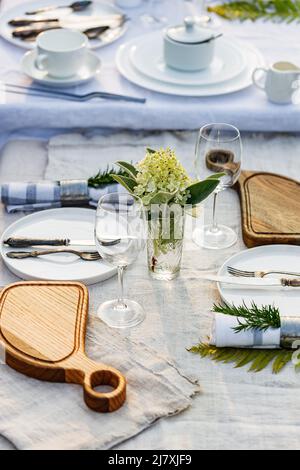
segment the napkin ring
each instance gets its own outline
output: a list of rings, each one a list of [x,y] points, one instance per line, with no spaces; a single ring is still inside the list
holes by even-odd
[[[63,180],[59,182],[60,186],[60,194],[62,206],[67,206],[77,204],[83,205],[87,205],[89,201],[89,197],[88,184],[87,180]]]

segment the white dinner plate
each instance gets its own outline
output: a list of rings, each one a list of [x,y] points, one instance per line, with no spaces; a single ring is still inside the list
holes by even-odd
[[[227,270],[227,266],[231,266],[239,269],[251,271],[262,270],[276,270],[298,272],[300,271],[300,246],[284,245],[267,245],[246,250],[235,255],[224,263],[220,269],[218,274],[228,276]],[[275,305],[280,311],[282,315],[300,315],[300,288],[269,287],[265,289],[260,288],[256,289],[254,288],[248,289],[244,287],[219,284],[218,287],[221,297],[225,302],[232,303],[238,306],[244,301],[249,306],[253,300],[259,305]],[[271,275],[275,277],[287,277],[280,275]]]
[[[58,88],[66,87],[70,87],[82,84],[94,78],[100,70],[101,62],[97,55],[91,51],[88,51],[85,64],[83,64],[77,74],[71,77],[62,79],[51,77],[48,73],[37,68],[35,64],[36,55],[36,51],[28,51],[23,57],[21,65],[22,71],[28,76],[37,82],[41,84]]]
[[[138,38],[132,46],[130,52],[130,59],[134,67],[141,73],[149,77],[163,82],[181,85],[189,85],[193,86],[202,85],[210,85],[223,82],[232,79],[241,73],[245,69],[246,64],[242,48],[234,43],[231,39],[225,38],[220,38],[216,43],[215,58],[210,67],[204,70],[195,72],[185,72],[173,69],[167,66],[164,61],[163,54],[163,42],[161,33],[150,34],[142,41]]]
[[[230,80],[223,82],[210,85],[186,86],[159,81],[140,73],[133,65],[130,59],[131,48],[137,43],[135,39],[120,46],[117,53],[116,62],[119,72],[129,81],[141,87],[157,92],[171,95],[200,97],[201,96],[214,96],[236,92],[246,88],[252,85],[252,75],[255,68],[264,66],[265,62],[260,52],[255,48],[247,43],[235,41],[236,44],[240,44],[243,49],[246,65],[245,70],[239,75]]]
[[[22,249],[16,249],[4,245],[3,241],[12,236],[17,236],[47,238],[61,238],[94,240],[95,211],[91,209],[73,208],[62,208],[60,209],[52,209],[39,212],[26,216],[9,226],[2,235],[0,248],[2,257],[4,262],[10,271],[22,279],[29,280],[48,280],[79,281],[88,285],[103,281],[113,276],[116,272],[116,268],[110,266],[103,261],[83,261],[75,255],[62,253],[53,255],[46,255],[36,259],[32,258],[20,260],[8,258],[5,254],[9,251],[26,251],[39,249],[38,247]],[[78,250],[95,251],[94,247],[78,247]]]
[[[34,49],[36,46],[36,41],[29,42],[16,38],[12,34],[12,27],[7,23],[12,19],[20,17],[33,18],[33,19],[37,17],[37,15],[31,16],[25,15],[25,11],[31,11],[51,5],[67,5],[72,3],[72,0],[38,0],[31,2],[23,2],[16,6],[4,12],[0,17],[0,35],[14,45],[27,49]],[[87,17],[88,16],[95,15],[102,16],[100,15],[123,14],[123,12],[108,1],[102,0],[101,1],[97,0],[88,8],[82,12],[70,13],[70,10],[61,9],[59,12],[59,17],[69,15],[77,18],[81,16]],[[89,42],[92,49],[100,48],[115,41],[124,35],[124,34],[128,28],[128,22],[125,22],[122,27],[118,28],[117,33],[112,35],[108,32],[103,35],[101,40],[96,39]],[[57,11],[40,14],[39,17],[44,16],[48,18],[57,17]]]

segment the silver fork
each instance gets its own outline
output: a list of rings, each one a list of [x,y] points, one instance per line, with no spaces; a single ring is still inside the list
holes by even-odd
[[[142,104],[146,102],[146,98],[141,98],[125,95],[116,94],[105,92],[94,92],[83,94],[77,94],[55,90],[51,90],[40,87],[27,87],[13,84],[5,83],[5,91],[12,93],[18,94],[22,94],[34,96],[56,98],[64,99],[74,101],[85,102],[97,98],[119,101],[133,102]]]
[[[263,278],[271,274],[280,274],[293,276],[300,277],[300,273],[292,272],[271,270],[269,271],[247,271],[238,269],[228,266],[227,265],[227,269],[228,273],[236,277],[250,277]]]
[[[86,261],[96,261],[102,259],[99,253],[95,251],[91,252],[84,252],[66,248],[64,249],[55,249],[39,251],[35,250],[36,251],[25,251],[13,252],[13,251],[6,253],[6,256],[10,258],[17,259],[35,258],[40,256],[53,254],[60,253],[70,253],[75,255]]]

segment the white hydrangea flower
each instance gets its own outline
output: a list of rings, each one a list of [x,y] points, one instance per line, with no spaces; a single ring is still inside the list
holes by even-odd
[[[169,148],[165,149],[161,149],[155,152],[148,152],[143,160],[137,164],[136,168],[138,172],[136,177],[137,185],[134,190],[135,194],[140,197],[145,205],[148,205],[153,197],[160,192],[175,194],[174,202],[181,204],[185,204],[189,196],[186,188],[192,184],[192,181],[184,168],[178,160],[174,152]]]

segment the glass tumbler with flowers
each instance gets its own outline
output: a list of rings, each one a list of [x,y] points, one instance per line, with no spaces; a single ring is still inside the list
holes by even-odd
[[[124,187],[134,196],[139,197],[144,206],[148,223],[147,257],[149,270],[153,278],[163,280],[173,280],[179,273],[181,264],[186,212],[203,201],[215,190],[219,183],[219,178],[224,174],[214,174],[202,181],[196,181],[191,178],[174,153],[170,148],[155,150],[148,148],[144,159],[135,165],[120,161],[116,163],[127,175],[113,175],[114,179]]]

